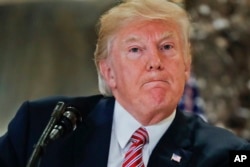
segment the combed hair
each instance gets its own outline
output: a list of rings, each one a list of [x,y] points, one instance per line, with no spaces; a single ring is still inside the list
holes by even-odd
[[[97,25],[98,27],[98,38],[95,51],[94,56],[95,63],[97,68],[99,89],[100,93],[106,96],[112,96],[111,90],[101,75],[99,67],[99,62],[104,59],[108,57],[110,53],[109,51],[112,44],[112,40],[119,29],[133,21],[137,20],[154,20],[173,21],[180,26],[184,43],[184,53],[186,61],[191,61],[191,56],[189,48],[189,31],[190,23],[189,18],[187,12],[183,8],[172,2],[165,0],[126,0],[114,7],[109,10],[101,16]]]

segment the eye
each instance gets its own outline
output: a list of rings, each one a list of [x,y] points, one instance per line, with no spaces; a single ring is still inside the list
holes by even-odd
[[[129,52],[137,53],[141,50],[139,48],[135,47],[134,47],[130,49]]]
[[[173,48],[173,46],[169,44],[166,44],[164,45],[159,49],[164,50],[169,50]]]
[[[128,57],[133,59],[138,58],[142,56],[143,52],[144,49],[142,47],[138,46],[132,46],[128,48],[128,54],[127,55]]]

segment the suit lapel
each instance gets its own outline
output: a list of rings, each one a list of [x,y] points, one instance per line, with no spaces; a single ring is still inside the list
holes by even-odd
[[[106,167],[108,158],[109,149],[111,133],[113,115],[114,105],[114,98],[102,98],[95,107],[93,111],[91,111],[84,123],[75,133],[75,156],[74,154],[76,167],[84,166],[85,167]]]
[[[111,134],[113,116],[114,104],[114,98],[102,98],[97,104],[96,106],[90,113],[84,122],[82,126],[77,129],[74,134],[74,155],[75,167],[106,167],[107,165],[109,150]],[[194,126],[189,123],[183,113],[177,110],[175,119],[168,129],[162,137],[156,146],[151,155],[148,163],[148,167],[166,166],[171,167],[187,167],[192,155],[191,149],[191,131],[189,126]]]
[[[192,152],[188,150],[192,149],[191,148],[191,132],[189,129],[187,120],[183,114],[179,111],[177,110],[175,119],[169,128],[165,133],[156,146],[151,155],[149,160],[148,167],[166,166],[171,167],[183,167],[187,166],[190,159],[192,155]]]

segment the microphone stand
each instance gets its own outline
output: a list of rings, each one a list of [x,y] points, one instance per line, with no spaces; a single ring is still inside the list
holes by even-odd
[[[39,167],[40,165],[41,156],[44,152],[46,147],[49,142],[49,135],[54,126],[57,122],[63,113],[65,106],[64,102],[58,102],[54,109],[50,119],[40,138],[39,139],[37,144],[36,144],[31,156],[28,162],[26,167]]]

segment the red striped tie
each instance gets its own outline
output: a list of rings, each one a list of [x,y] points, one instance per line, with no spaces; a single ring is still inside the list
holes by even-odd
[[[131,139],[132,143],[130,147],[125,156],[125,158],[122,167],[144,167],[144,164],[142,158],[142,149],[143,147],[146,143],[148,139],[148,134],[145,128],[140,127],[132,136]]]

